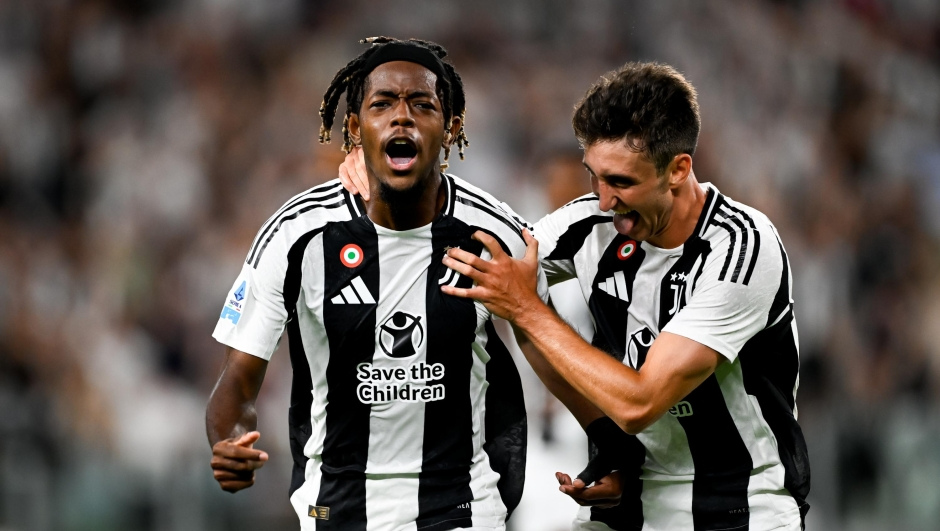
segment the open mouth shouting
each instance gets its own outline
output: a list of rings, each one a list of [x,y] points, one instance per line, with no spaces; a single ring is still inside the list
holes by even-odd
[[[385,151],[387,160],[391,169],[396,172],[406,172],[412,169],[416,162],[418,151],[414,141],[408,138],[393,138],[387,143]]]

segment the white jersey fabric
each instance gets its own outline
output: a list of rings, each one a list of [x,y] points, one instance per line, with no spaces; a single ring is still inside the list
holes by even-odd
[[[740,530],[800,529],[809,487],[809,467],[805,443],[796,419],[795,397],[798,384],[798,343],[791,296],[792,279],[785,251],[773,225],[761,212],[725,197],[713,185],[703,184],[708,197],[694,233],[683,246],[665,250],[617,233],[610,214],[599,211],[597,198],[587,194],[536,223],[541,263],[551,283],[577,277],[595,323],[593,344],[640,371],[652,342],[663,331],[681,335],[717,350],[726,360],[713,375],[636,438],[640,443],[624,461],[635,464],[623,472],[626,485],[621,506],[612,510],[582,509],[575,523],[575,529]]]
[[[358,197],[352,197],[334,180],[292,198],[262,227],[231,290],[213,335],[224,345],[269,360],[286,326],[294,373],[290,413],[290,439],[295,464],[290,498],[304,530],[389,530],[500,529],[521,496],[525,461],[525,412],[518,372],[492,325],[490,313],[479,303],[442,294],[442,284],[469,287],[472,281],[442,265],[444,250],[457,246],[488,259],[488,252],[470,236],[478,229],[493,235],[510,255],[521,258],[526,248],[520,231],[526,226],[505,204],[455,176],[443,176],[446,198],[442,211],[430,225],[398,232],[373,224]],[[541,275],[540,290],[547,294],[546,280]]]

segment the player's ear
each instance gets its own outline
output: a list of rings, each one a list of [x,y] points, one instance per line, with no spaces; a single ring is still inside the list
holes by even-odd
[[[347,130],[350,141],[355,145],[361,145],[361,132],[359,119],[357,113],[350,113],[347,123]]]
[[[456,139],[462,125],[461,117],[453,117],[449,127],[445,129],[445,133],[443,143],[443,147],[448,148],[452,146]]]
[[[667,169],[669,184],[670,188],[674,188],[683,184],[688,178],[691,173],[692,165],[692,160],[691,156],[685,153],[680,153],[671,162]]]

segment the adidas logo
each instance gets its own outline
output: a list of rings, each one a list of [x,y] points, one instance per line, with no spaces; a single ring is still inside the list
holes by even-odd
[[[621,271],[616,271],[613,276],[607,278],[605,281],[598,283],[597,288],[602,291],[614,297],[616,297],[626,302],[629,302],[629,297],[624,273]]]
[[[361,277],[357,276],[349,284],[342,288],[339,294],[331,299],[332,304],[375,304],[376,302],[374,298],[368,289]]]

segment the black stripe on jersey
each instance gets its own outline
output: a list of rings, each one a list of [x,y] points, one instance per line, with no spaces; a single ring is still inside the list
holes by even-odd
[[[248,263],[251,263],[253,268],[257,268],[259,262],[267,246],[274,236],[285,222],[295,219],[300,215],[309,211],[319,208],[331,209],[342,207],[346,201],[342,200],[330,204],[317,203],[307,206],[296,211],[291,214],[281,217],[276,225],[264,241],[260,248],[255,249],[257,255],[254,257],[249,256]],[[307,203],[321,200],[319,199],[307,199],[297,204]],[[340,197],[342,193],[338,192],[332,195],[327,198]]]
[[[480,242],[470,239],[474,228],[450,216],[443,216],[432,225],[432,256],[427,275],[426,302],[427,335],[426,364],[442,363],[445,368],[444,378],[434,383],[444,384],[446,391],[445,400],[426,402],[425,409],[422,471],[419,476],[417,528],[423,530],[438,530],[472,526],[470,503],[474,497],[470,487],[470,467],[473,459],[472,408],[469,385],[473,358],[472,346],[475,338],[477,319],[474,301],[445,295],[437,282],[447,270],[442,261],[446,247],[459,247],[478,256],[484,248]],[[471,287],[472,280],[462,276],[457,284],[459,288]]]
[[[751,229],[754,239],[754,245],[752,255],[743,282],[744,285],[748,285],[750,279],[754,269],[760,248],[760,234],[757,230],[753,219],[744,211],[726,202],[723,205],[743,218],[748,224]]]
[[[638,271],[647,254],[639,243],[632,256],[626,260],[621,260],[618,255],[619,246],[632,239],[618,233],[602,254],[598,264],[597,272],[593,280],[588,305],[595,322],[595,333],[593,345],[623,362],[627,344],[627,323],[628,309],[633,296],[633,285]],[[625,300],[616,294],[607,293],[598,288],[599,283],[606,283],[607,279],[618,274],[622,275],[627,292]]]
[[[676,416],[685,431],[694,465],[692,512],[695,531],[747,530],[749,522],[749,509],[747,490],[753,465],[749,452],[738,431],[724,400],[716,375],[712,375],[682,400],[688,403],[688,415]]]
[[[615,295],[598,290],[598,284],[618,273],[622,273],[627,292],[627,299],[633,300],[633,286],[637,273],[645,258],[646,252],[639,243],[632,256],[625,261],[618,257],[620,245],[632,239],[618,233],[605,250],[598,262],[598,269],[592,284],[588,305],[595,322],[595,333],[592,344],[620,361],[624,360],[628,350],[627,331],[628,310],[630,303]],[[635,445],[624,449],[622,478],[623,492],[620,505],[607,509],[591,508],[591,521],[598,521],[617,531],[641,529],[643,524],[642,503],[640,497],[642,491],[641,466],[645,459],[645,449],[637,439]],[[572,258],[595,225],[602,222],[610,222],[611,217],[595,216],[581,221],[595,221],[575,228],[575,223],[563,237],[578,231],[584,236],[572,236],[572,242],[564,244],[570,246]],[[645,360],[645,349],[636,353],[637,369]],[[594,442],[589,440],[589,458],[596,452]],[[559,239],[557,250],[562,247],[563,240]]]
[[[522,228],[526,228],[531,231],[532,227],[522,219],[505,210],[499,204],[487,199],[482,196],[471,191],[455,183],[456,189],[457,190],[482,202],[492,208],[502,213],[503,216],[515,222],[517,226],[515,230],[521,233]]]
[[[356,277],[360,277],[371,293],[379,294],[380,270],[377,233],[368,218],[360,217],[350,221],[327,224],[323,232],[323,274],[324,280],[323,323],[329,343],[329,357],[325,376],[329,386],[326,399],[325,434],[321,468],[322,476],[316,505],[330,507],[330,520],[316,520],[317,529],[365,529],[366,500],[365,495],[365,469],[368,457],[371,405],[362,403],[357,397],[357,365],[372,362],[375,350],[376,304],[333,304],[332,299]],[[341,249],[352,242],[362,248],[362,261],[357,267],[349,268],[341,261]]]
[[[712,224],[716,226],[720,227],[728,232],[730,237],[730,242],[724,263],[719,275],[719,280],[724,281],[733,256],[736,244],[736,232],[730,225],[713,219]]]
[[[361,216],[365,211],[364,206],[359,195],[353,195],[347,190],[343,189],[342,192],[352,220]]]
[[[696,225],[693,234],[704,238],[704,234],[714,213],[714,208],[716,204],[716,200],[717,194],[713,188],[708,188],[704,206]]]
[[[486,367],[486,376],[488,383],[485,400],[486,405],[485,430],[486,440],[483,447],[488,456],[491,467],[500,475],[497,486],[501,498],[510,515],[522,498],[525,475],[527,432],[527,422],[523,391],[519,373],[509,352],[497,334],[492,322],[488,320],[485,325],[487,340],[485,348],[490,357]]]
[[[289,422],[289,441],[293,463],[289,494],[292,495],[305,481],[304,472],[308,459],[302,450],[312,433],[310,414],[313,387],[308,359],[302,341],[296,311],[296,304],[298,300],[301,286],[303,256],[308,244],[323,228],[307,232],[297,240],[288,252],[288,264],[283,287],[285,309],[288,316],[287,327],[293,377],[288,418]]]
[[[737,263],[731,278],[732,283],[736,282],[743,268],[748,246],[748,231],[742,222],[737,217],[729,216],[723,209],[721,213],[725,218],[726,220],[730,221],[740,229],[742,239]]]
[[[789,284],[789,267],[787,255],[778,236],[777,241],[781,253],[783,270],[780,286],[771,305],[769,312],[767,326],[771,326],[774,320],[790,307],[791,301],[791,290]]]
[[[337,197],[337,193],[342,184],[339,183],[329,183],[315,187],[296,197],[280,208],[267,222],[258,233],[249,251],[249,257],[245,263],[251,263],[258,246],[266,234],[284,213],[305,201],[314,200],[327,199]]]
[[[457,196],[456,201],[467,206],[480,210],[487,213],[495,219],[499,220],[522,238],[521,229],[513,224],[510,220],[502,216],[501,216],[491,209],[470,199],[465,197]]]
[[[465,200],[468,199],[475,199],[481,203],[476,207],[484,210],[499,218],[521,236],[521,233],[524,228],[532,229],[529,225],[519,218],[512,215],[500,206],[473,192],[455,183],[455,191],[470,197],[462,197],[458,196],[456,200],[469,205]]]
[[[546,260],[572,260],[583,245],[586,239],[592,232],[595,225],[612,222],[613,217],[609,216],[595,215],[580,220],[570,225],[566,231],[559,237],[555,248],[546,258]]]
[[[701,272],[710,250],[710,242],[694,236],[683,245],[683,253],[661,280],[658,329],[662,330],[666,325],[685,305],[690,293],[690,286],[694,288],[694,284]],[[692,271],[698,260],[699,266],[696,271]]]
[[[789,310],[790,302],[789,272],[786,255],[781,245],[783,268],[780,284],[768,318],[768,323],[783,311],[784,317],[756,335],[746,343],[739,354],[745,391],[757,399],[763,417],[773,433],[784,470],[784,485],[796,501],[804,518],[809,506],[805,501],[810,488],[810,467],[808,453],[804,437],[794,415],[795,405],[795,390],[800,365],[797,344],[792,325],[793,312]]]
[[[446,187],[445,203],[442,212],[443,215],[448,216],[452,216],[454,212],[454,204],[456,196],[456,193],[454,189],[455,185],[453,177],[446,174],[441,174],[443,175],[442,179],[443,183]]]

